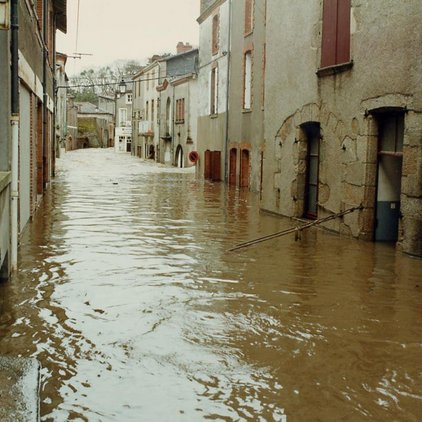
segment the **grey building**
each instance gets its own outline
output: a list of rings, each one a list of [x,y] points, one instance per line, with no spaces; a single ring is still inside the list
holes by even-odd
[[[189,153],[196,149],[198,100],[197,93],[197,75],[198,49],[194,49],[188,44],[178,43],[178,54],[172,56],[165,59],[167,71],[167,75],[162,84],[157,87],[160,96],[158,106],[160,150],[159,162],[184,168],[193,164],[189,159]]]
[[[266,1],[243,0],[232,2],[231,37],[230,56],[229,98],[228,121],[228,147],[226,159],[228,163],[228,169],[227,182],[231,185],[258,191],[262,191],[262,171],[264,147],[264,99],[265,39]]]
[[[407,253],[422,256],[422,74],[420,24],[422,20],[422,2],[415,0],[400,2],[389,0],[298,0],[294,2],[267,1],[265,103],[265,148],[264,155],[262,208],[282,215],[315,219],[331,215],[352,207],[363,206],[358,211],[325,224],[327,228],[348,235],[368,240],[396,242]]]
[[[197,164],[199,174],[206,179],[217,181],[224,180],[227,175],[227,163],[226,159],[228,148],[228,85],[230,46],[230,32],[231,0],[201,0],[200,13],[198,20],[200,31],[199,54],[198,90],[200,94],[198,98],[198,152],[200,158]]]

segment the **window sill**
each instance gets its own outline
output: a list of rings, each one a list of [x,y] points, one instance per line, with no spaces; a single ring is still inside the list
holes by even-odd
[[[242,109],[242,113],[245,114],[251,113],[252,111],[252,109],[250,108],[246,109]]]
[[[179,120],[176,120],[175,123],[178,124],[184,124],[185,120],[183,119]]]
[[[251,35],[251,33],[252,35],[254,31],[253,29],[247,32],[244,32],[244,38],[245,38]]]
[[[318,77],[321,77],[328,76],[344,72],[351,69],[353,66],[353,60],[350,60],[352,61],[346,63],[340,64],[338,64],[318,69],[316,73]]]
[[[214,119],[218,117],[218,114],[214,113],[216,114],[211,114],[208,116],[212,119]]]

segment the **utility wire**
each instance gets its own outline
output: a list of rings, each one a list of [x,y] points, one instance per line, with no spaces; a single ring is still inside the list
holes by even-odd
[[[122,81],[118,81],[116,82],[95,83],[89,84],[79,84],[63,86],[57,86],[56,89],[62,88],[66,89],[77,88],[85,88],[98,87],[118,85],[122,83]],[[178,77],[187,76],[195,74],[196,73],[184,73],[182,74],[173,74],[169,76],[163,76],[151,78],[146,78],[134,80],[122,80],[126,84],[132,84],[138,82],[143,82],[157,80],[166,79],[170,79]]]

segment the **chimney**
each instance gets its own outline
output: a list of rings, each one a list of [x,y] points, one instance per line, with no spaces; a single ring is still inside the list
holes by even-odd
[[[179,54],[187,52],[192,50],[193,48],[191,44],[187,42],[186,43],[186,44],[182,42],[178,42],[177,46],[176,47],[177,54]]]

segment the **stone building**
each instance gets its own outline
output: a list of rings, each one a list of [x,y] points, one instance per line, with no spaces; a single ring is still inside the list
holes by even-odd
[[[422,79],[421,40],[422,2],[418,0],[399,2],[391,0],[297,0],[293,2],[267,0],[266,43],[265,113],[264,124],[265,144],[263,176],[262,209],[292,217],[321,218],[352,207],[363,206],[360,210],[325,224],[331,230],[367,240],[398,242],[404,252],[422,257]]]
[[[78,110],[77,115],[78,132],[77,139],[77,148],[106,148],[112,145],[113,128],[114,126],[113,118],[113,114],[98,108],[98,106],[88,102],[76,102],[74,103]]]
[[[254,191],[261,191],[263,153],[264,141],[264,77],[265,55],[265,0],[257,1],[246,0],[232,2],[232,6],[230,59],[228,126],[228,149],[226,159],[228,163],[228,175],[226,180],[230,185],[245,188],[249,188]]]
[[[159,106],[159,127],[160,151],[159,162],[180,167],[187,167],[193,164],[188,157],[189,153],[196,149],[197,129],[197,69],[198,49],[192,49],[192,45],[179,42],[177,46],[177,54],[165,59],[167,72],[166,77],[161,85],[156,87],[160,97]]]
[[[0,19],[0,80],[2,96],[0,107],[0,258],[1,276],[7,278],[12,266],[16,266],[15,260],[18,236],[24,230],[27,223],[34,214],[38,204],[54,173],[56,149],[55,141],[54,116],[55,39],[56,29],[67,32],[66,0],[28,1],[7,0],[0,2],[0,16],[9,17],[14,5],[17,11],[17,27],[18,41],[17,48],[18,70],[12,75],[13,68],[7,64],[13,63],[14,50],[11,46],[12,32],[9,18],[7,23]],[[20,108],[14,116],[18,132],[17,140],[12,142],[11,119],[12,76],[16,76],[18,83],[16,97]],[[12,146],[14,142],[18,144],[17,153],[12,155]],[[16,196],[12,197],[11,186],[16,183]],[[17,169],[18,180],[13,180],[14,169]],[[17,225],[17,234],[13,231]]]
[[[198,19],[200,36],[199,45],[199,59],[198,90],[200,94],[198,100],[198,151],[200,159],[197,164],[198,168],[198,173],[206,179],[217,181],[225,180],[227,173],[226,161],[228,146],[228,87],[230,40],[230,32],[231,0],[201,0],[200,15]]]

